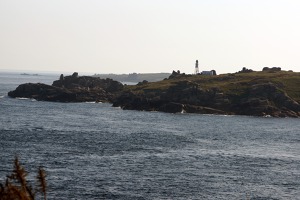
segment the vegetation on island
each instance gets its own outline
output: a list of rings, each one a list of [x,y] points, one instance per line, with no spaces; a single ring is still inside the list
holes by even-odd
[[[174,71],[170,76],[160,81],[152,82],[144,80],[135,85],[124,85],[117,81],[108,78],[104,79],[96,77],[79,76],[77,72],[70,76],[60,76],[59,80],[54,81],[52,85],[38,84],[22,84],[14,91],[7,93],[11,97],[21,97],[32,98],[43,101],[74,102],[84,102],[88,101],[112,103],[116,107],[120,107],[124,109],[167,112],[174,113],[181,112],[207,114],[242,115],[262,116],[285,117],[300,117],[300,73],[289,71],[282,71],[281,68],[270,68],[266,67],[261,71],[256,72],[250,69],[243,68],[242,70],[236,73],[216,75],[216,73],[204,74],[186,74]]]
[[[27,173],[25,169],[20,163],[18,158],[16,157],[14,161],[14,168],[12,174],[6,177],[5,183],[0,183],[0,200],[34,200],[36,196],[37,193],[40,193],[44,198],[44,200],[46,200],[46,191],[47,187],[46,180],[46,175],[45,170],[40,167],[38,170],[36,178],[37,180],[37,186],[35,187],[28,183],[27,178],[26,178],[28,173]]]
[[[246,92],[247,89],[256,84],[272,83],[279,87],[281,90],[286,92],[290,97],[294,99],[298,102],[300,102],[300,73],[285,71],[276,72],[260,71],[253,71],[250,73],[245,73],[239,72],[231,74],[221,74],[217,76],[191,75],[182,74],[172,78],[156,82],[151,82],[142,85],[140,84],[132,86],[126,86],[126,90],[129,90],[135,93],[146,93],[150,91],[162,91],[167,89],[181,81],[186,81],[197,84],[203,89],[210,89],[217,88],[228,94],[237,95],[241,95]]]
[[[125,86],[123,95],[115,100],[114,106],[119,106],[125,109],[147,110],[173,112],[187,112],[207,114],[231,114],[280,117],[300,117],[300,73],[269,68],[257,72],[244,68],[239,72],[231,74],[223,74],[215,76],[199,75],[190,75],[173,72],[169,78],[161,81],[152,83],[148,82],[141,83],[134,86]]]

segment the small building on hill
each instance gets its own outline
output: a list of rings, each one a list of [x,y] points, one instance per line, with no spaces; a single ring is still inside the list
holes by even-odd
[[[209,75],[214,76],[212,75],[217,75],[215,70],[210,70],[212,71],[203,71],[199,74],[202,75]]]
[[[204,75],[213,75],[212,71],[203,71],[199,74]]]

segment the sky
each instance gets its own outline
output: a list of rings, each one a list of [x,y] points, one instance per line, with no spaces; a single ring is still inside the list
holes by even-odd
[[[13,70],[24,71],[28,70],[41,71],[83,72],[98,73],[140,73],[171,72],[175,69],[185,73],[194,73],[195,60],[199,60],[199,67],[200,71],[216,70],[218,74],[236,72],[245,67],[258,71],[265,67],[280,67],[284,70],[300,71],[300,11],[300,0],[294,0],[25,0],[0,0],[0,70]]]

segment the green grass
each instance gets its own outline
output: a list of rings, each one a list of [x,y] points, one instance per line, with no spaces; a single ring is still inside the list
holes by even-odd
[[[228,94],[236,95],[240,95],[244,93],[248,88],[255,84],[268,83],[270,82],[277,85],[280,89],[284,91],[292,98],[299,102],[300,102],[300,73],[284,71],[279,72],[259,72],[243,73],[227,74],[223,74],[216,76],[189,75],[178,77],[171,79],[155,82],[151,82],[143,85],[137,86],[126,86],[126,89],[131,91],[135,93],[157,92],[165,90],[181,81],[187,81],[195,83],[199,85],[203,89],[219,88],[222,91]]]

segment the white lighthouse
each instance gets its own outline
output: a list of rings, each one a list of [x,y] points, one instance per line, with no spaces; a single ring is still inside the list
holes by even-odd
[[[196,75],[199,74],[198,60],[196,60],[195,67],[195,73]]]

